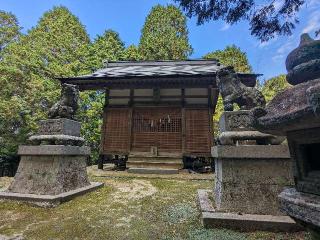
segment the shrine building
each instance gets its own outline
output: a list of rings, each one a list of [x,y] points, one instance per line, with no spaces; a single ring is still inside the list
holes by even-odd
[[[58,79],[63,83],[73,84],[79,86],[80,91],[91,90],[105,90],[105,101],[100,152],[101,156],[119,155],[128,157],[127,166],[133,172],[138,172],[142,169],[152,171],[159,168],[174,172],[182,167],[182,157],[210,157],[213,143],[213,117],[219,94],[216,84],[216,72],[223,67],[215,60],[186,60],[182,61],[133,61],[107,62],[104,68],[88,75]],[[251,87],[255,86],[257,75],[253,74],[237,73],[244,84]]]

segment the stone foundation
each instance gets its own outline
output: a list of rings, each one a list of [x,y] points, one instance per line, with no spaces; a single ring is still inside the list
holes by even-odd
[[[103,183],[90,183],[87,173],[86,166],[86,160],[90,153],[90,148],[86,146],[82,146],[85,141],[80,137],[80,123],[69,119],[51,119],[40,122],[38,135],[31,136],[28,141],[32,145],[27,145],[19,146],[18,154],[22,157],[17,172],[13,181],[5,192],[0,192],[0,199],[6,199],[27,202],[44,207],[54,207],[63,202],[71,199],[74,197],[103,186]],[[45,135],[39,135],[40,133]]]
[[[287,216],[282,216],[264,215],[254,214],[232,213],[226,212],[228,213],[221,212],[215,209],[215,202],[209,197],[212,195],[212,191],[202,189],[198,191],[198,202],[201,212],[201,219],[205,228],[224,228],[237,230],[244,231],[261,231],[284,232],[289,232],[302,231],[302,228],[297,225],[294,220]]]
[[[291,161],[287,145],[241,145],[239,146],[216,146],[212,148],[212,154],[215,159],[215,169],[216,173],[214,194],[216,210],[220,212],[229,212],[251,214],[274,215],[283,215],[279,210],[278,195],[285,187],[294,185],[291,169]]]
[[[90,185],[86,170],[86,156],[91,151],[86,147],[60,146],[49,146],[23,146],[21,149],[27,154],[29,148],[29,153],[34,154],[33,152],[35,147],[39,148],[40,152],[41,148],[46,149],[46,155],[23,155],[21,156],[21,160],[15,177],[13,182],[8,189],[8,191],[16,193],[51,195],[55,195]],[[87,152],[85,155],[54,155],[54,152],[58,147],[65,150],[72,148],[78,149],[78,154]],[[21,154],[21,150],[18,152]]]

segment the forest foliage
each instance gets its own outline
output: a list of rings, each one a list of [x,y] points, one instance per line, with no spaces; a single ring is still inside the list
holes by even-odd
[[[208,21],[213,20],[213,21],[222,20],[231,25],[243,21],[248,21],[250,30],[252,35],[257,37],[260,41],[267,41],[278,35],[291,35],[293,30],[299,21],[297,14],[299,12],[303,5],[309,2],[305,0],[268,1],[250,0],[201,0],[203,1],[195,0],[175,0],[183,9],[189,17],[197,17],[198,24],[202,24]]]
[[[91,41],[84,26],[77,17],[65,7],[59,6],[45,12],[36,25],[23,35],[17,19],[12,13],[0,11],[0,146],[0,156],[16,154],[17,146],[25,142],[26,138],[37,130],[37,122],[42,119],[46,119],[48,110],[60,96],[60,84],[57,77],[76,76],[86,74],[103,67],[107,61],[128,60],[132,61],[139,60],[173,60],[189,58],[193,50],[188,38],[187,19],[178,8],[172,5],[164,6],[158,5],[152,8],[141,31],[140,44],[126,46],[117,32],[109,29]],[[82,123],[82,134],[92,149],[93,154],[92,159],[96,160],[99,153],[102,118],[104,103],[104,90],[81,92],[80,106],[77,117]],[[252,72],[247,56],[238,47],[231,45],[222,50],[217,50],[206,54],[204,58],[215,58],[225,65],[233,65],[238,72]],[[283,78],[277,78],[267,81],[263,91],[269,100],[278,90],[278,84],[283,85]],[[217,120],[222,110],[222,102],[219,98],[215,120]]]

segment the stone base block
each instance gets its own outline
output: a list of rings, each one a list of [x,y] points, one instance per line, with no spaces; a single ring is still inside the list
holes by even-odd
[[[103,187],[104,183],[95,182],[91,182],[90,185],[80,188],[66,192],[56,195],[45,195],[27,194],[8,192],[0,192],[0,200],[5,200],[20,201],[32,204],[37,206],[44,207],[55,207],[62,203],[70,200],[76,197],[97,189],[101,187]]]
[[[81,124],[80,122],[69,119],[64,118],[60,118],[58,119],[53,119],[41,120],[39,123],[39,127],[38,134],[41,135],[67,135],[80,137]]]
[[[201,213],[201,219],[205,228],[225,228],[243,231],[262,231],[283,232],[287,232],[302,231],[303,229],[298,225],[290,217],[286,216],[259,215],[257,214],[243,214],[228,212],[220,212],[215,209],[215,205],[214,201],[210,199],[212,192],[208,190],[198,190],[198,202],[200,207]]]
[[[42,145],[40,146],[19,146],[19,153],[21,156],[21,160],[16,174],[14,180],[8,188],[8,192],[24,194],[49,195],[56,195],[91,185],[87,176],[86,163],[87,154],[91,152],[85,147],[52,145]]]
[[[283,215],[279,210],[278,195],[285,187],[293,185],[292,164],[287,146],[283,145],[273,145],[263,146],[251,145],[245,146],[241,145],[239,146],[217,146],[212,149],[212,153],[215,160],[215,199],[216,209],[222,212],[233,212],[251,214],[274,215]]]
[[[290,216],[309,229],[320,235],[320,196],[316,195],[298,192],[295,188],[288,188],[283,191],[279,196],[281,210]]]

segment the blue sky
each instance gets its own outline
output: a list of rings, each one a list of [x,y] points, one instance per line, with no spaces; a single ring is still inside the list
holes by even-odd
[[[272,77],[282,73],[286,73],[285,66],[285,59],[288,53],[298,45],[300,34],[304,32],[309,32],[314,38],[314,32],[320,28],[320,0],[306,0],[307,4],[303,7],[298,16],[300,23],[294,31],[293,35],[289,37],[278,37],[266,43],[261,43],[255,38],[250,35],[248,23],[241,22],[231,27],[220,21],[207,23],[201,26],[196,26],[196,19],[188,19],[189,37],[190,42],[194,49],[194,52],[191,58],[200,58],[205,54],[214,50],[221,49],[231,44],[235,44],[247,53],[250,62],[255,72],[264,74],[263,79]],[[62,5],[68,7],[72,13],[79,17],[80,21],[86,26],[87,31],[92,39],[98,34],[102,34],[105,29],[112,29],[118,31],[123,41],[128,45],[138,43],[142,26],[151,7],[157,4],[174,4],[173,0],[69,0],[0,0],[0,9],[14,13],[18,18],[24,32],[36,25],[37,22],[44,12],[56,5]],[[280,5],[283,0],[276,0]]]

